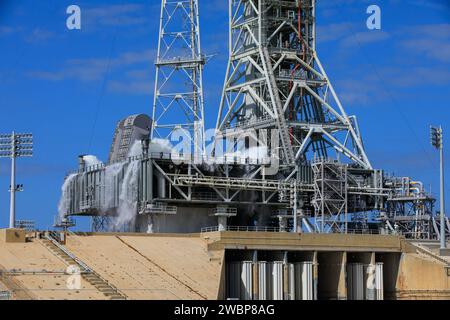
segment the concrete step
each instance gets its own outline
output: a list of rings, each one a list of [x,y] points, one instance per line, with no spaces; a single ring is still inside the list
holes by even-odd
[[[114,289],[111,287],[102,285],[100,286],[95,286],[97,289],[103,292],[107,292],[112,291],[116,292],[118,291]]]
[[[85,280],[92,284],[103,284],[104,282],[105,281],[91,279],[87,279]]]

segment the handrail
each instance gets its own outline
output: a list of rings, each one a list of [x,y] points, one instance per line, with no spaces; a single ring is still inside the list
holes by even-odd
[[[205,233],[221,231],[228,231],[247,232],[283,232],[287,231],[287,229],[276,227],[253,226],[228,226],[222,230],[223,229],[218,227],[220,226],[214,226],[210,227],[205,227],[201,229],[201,233]]]
[[[114,290],[125,298],[127,297],[125,293],[118,288],[113,285],[99,274],[90,268],[83,262],[77,258],[66,249],[56,241],[52,239],[48,239],[50,240],[73,259],[79,264],[86,270],[86,273],[89,273],[96,276],[103,281]],[[68,230],[66,231],[71,235],[75,237],[79,237],[75,232]]]
[[[201,233],[208,233],[222,231],[245,232],[288,232],[291,230],[288,228],[273,227],[257,226],[228,226],[223,228],[219,228],[219,226],[213,226],[201,228]],[[372,230],[350,229],[352,230],[347,230],[346,234],[362,234],[383,235],[380,230],[376,230],[370,229]]]
[[[12,295],[10,291],[0,291],[0,300],[10,300]]]
[[[80,260],[73,254],[69,251],[62,245],[57,241],[49,234],[51,234],[49,231],[49,233],[45,235],[45,238],[50,241],[57,247],[72,259],[79,265],[83,268],[85,272],[93,272],[85,263]]]

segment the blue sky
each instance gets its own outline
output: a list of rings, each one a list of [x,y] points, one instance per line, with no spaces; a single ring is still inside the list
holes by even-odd
[[[61,185],[66,172],[76,169],[78,154],[94,154],[106,160],[116,122],[129,114],[151,112],[154,72],[153,64],[156,51],[160,0],[124,1],[0,0],[0,107],[1,117],[0,132],[21,131],[35,133],[35,157],[18,160],[18,183],[25,184],[25,191],[17,195],[17,219],[35,219],[41,229],[51,226],[56,211]],[[399,175],[411,176],[433,186],[433,194],[438,190],[438,155],[429,145],[429,124],[441,124],[450,131],[450,3],[446,0],[318,0],[318,51],[323,64],[349,114],[357,115],[368,154],[374,166]],[[227,0],[200,0],[200,8],[203,52],[216,55],[205,69],[206,123],[208,127],[214,127],[227,60]],[[3,158],[0,162],[0,227],[7,226],[9,207],[9,161]],[[366,27],[366,8],[372,4],[380,5],[382,12],[382,31],[369,31]],[[82,30],[69,31],[66,27],[66,7],[72,4],[80,5],[82,12]]]

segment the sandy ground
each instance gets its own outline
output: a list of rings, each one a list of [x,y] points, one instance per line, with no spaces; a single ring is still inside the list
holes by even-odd
[[[39,240],[33,239],[33,241],[25,243],[5,243],[0,241],[0,269],[7,274],[3,282],[2,287],[12,290],[16,293],[16,298],[23,299],[44,299],[48,300],[57,299],[81,299],[85,300],[94,299],[105,299],[105,296],[88,283],[81,278],[81,288],[77,290],[68,289],[66,285],[69,275],[65,274],[66,266],[64,262],[50,252]]]
[[[104,278],[132,299],[217,299],[221,267],[221,254],[208,253],[204,242],[200,238],[184,237],[133,236],[96,235],[92,236],[68,236],[67,248]]]
[[[121,291],[130,299],[217,299],[223,254],[219,252],[207,252],[205,243],[200,237],[166,236],[99,235],[81,236],[69,235],[65,246],[74,254],[102,277]],[[82,278],[80,291],[67,289],[66,282],[70,275],[64,274],[67,265],[43,245],[40,240],[34,239],[26,243],[0,243],[0,269],[8,272],[0,287],[16,291],[16,299],[105,299],[106,297]]]

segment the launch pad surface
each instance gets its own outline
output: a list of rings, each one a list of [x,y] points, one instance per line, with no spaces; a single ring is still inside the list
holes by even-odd
[[[265,232],[209,232],[193,234],[91,233],[68,233],[63,244],[58,245],[59,250],[54,249],[54,243],[50,243],[45,232],[27,233],[26,242],[12,241],[2,237],[0,247],[1,273],[0,282],[2,290],[9,291],[14,299],[122,299],[205,300],[228,299],[233,285],[230,281],[229,269],[239,261],[249,262],[256,265],[286,260],[286,266],[308,260],[312,265],[311,284],[313,288],[312,299],[350,299],[349,283],[346,275],[349,265],[383,265],[383,299],[450,299],[450,259],[440,257],[422,245],[414,243],[399,236],[327,234],[304,234]],[[72,275],[67,268],[72,265],[80,266],[81,270],[81,288],[73,289],[66,287]],[[258,295],[257,274],[253,279],[251,293],[256,300]],[[289,295],[287,283],[282,294]]]

